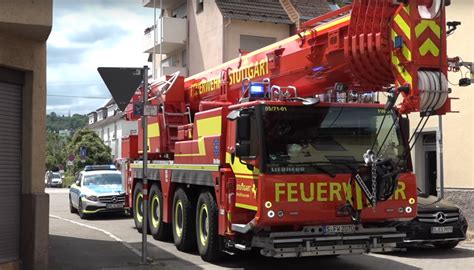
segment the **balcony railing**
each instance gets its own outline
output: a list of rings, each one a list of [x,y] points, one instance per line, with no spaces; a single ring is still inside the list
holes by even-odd
[[[143,51],[146,53],[153,53],[154,41],[156,41],[155,46],[155,53],[160,53],[160,46],[163,54],[167,54],[174,51],[185,47],[186,42],[187,38],[187,21],[183,18],[163,17],[157,21],[156,28],[152,26],[152,27],[146,29],[143,44]],[[162,40],[160,33],[162,28],[163,30]]]
[[[175,7],[180,5],[186,2],[186,0],[162,0],[163,9],[167,9]],[[156,8],[160,8],[160,0],[142,0],[142,3],[144,7],[146,7],[153,8],[155,4],[156,6]]]

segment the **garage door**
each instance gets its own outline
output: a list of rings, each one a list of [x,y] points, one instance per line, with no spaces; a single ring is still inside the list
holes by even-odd
[[[21,182],[21,125],[22,87],[17,84],[8,83],[0,81],[0,263],[17,260],[19,259],[20,227],[20,204]]]

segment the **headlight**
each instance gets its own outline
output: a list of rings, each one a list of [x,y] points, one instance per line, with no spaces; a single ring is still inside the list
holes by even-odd
[[[98,200],[97,196],[93,195],[88,195],[90,196],[85,196],[86,199],[91,201],[95,201],[94,202]]]

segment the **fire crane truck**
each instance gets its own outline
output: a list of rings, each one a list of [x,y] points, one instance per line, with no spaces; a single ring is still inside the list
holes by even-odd
[[[197,248],[205,261],[215,261],[223,251],[249,250],[255,249],[267,257],[290,257],[365,253],[391,251],[405,237],[392,226],[393,222],[411,220],[416,216],[417,208],[416,180],[410,160],[410,145],[417,135],[409,136],[408,113],[417,112],[424,118],[434,115],[443,115],[451,110],[447,77],[448,67],[459,67],[464,64],[447,63],[445,8],[450,1],[436,0],[354,0],[352,4],[302,24],[296,35],[239,57],[214,68],[186,78],[173,74],[152,83],[147,91],[148,102],[158,107],[158,116],[148,117],[147,132],[148,149],[143,149],[143,143],[138,138],[144,134],[140,127],[138,133],[123,140],[128,199],[138,231],[147,230],[157,240],[173,239],[178,250],[189,251]],[[142,184],[144,150],[148,156],[146,176],[149,180],[147,187]],[[143,224],[143,203],[149,197],[149,223]],[[389,97],[385,106],[371,101],[380,92]],[[129,120],[140,120],[130,104],[126,111]],[[142,99],[141,89],[137,89],[131,103]]]

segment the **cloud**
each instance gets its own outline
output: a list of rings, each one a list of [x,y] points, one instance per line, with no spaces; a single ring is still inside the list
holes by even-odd
[[[102,66],[124,66],[139,67],[146,64],[147,55],[143,53],[142,48],[143,30],[153,24],[153,9],[142,7],[142,0],[55,0],[54,6],[53,30],[48,40],[48,68],[47,72],[48,90],[47,113],[54,112],[59,114],[78,113],[85,114],[95,110],[106,103],[110,95],[96,69]],[[57,95],[80,96],[85,98],[69,98],[57,97]],[[97,99],[93,97],[104,97],[104,99]]]
[[[80,61],[82,56],[85,52],[85,49],[81,48],[73,48],[57,47],[49,44],[48,49],[48,64],[53,65],[71,63],[76,63]]]
[[[115,25],[100,25],[83,30],[82,32],[78,33],[72,37],[71,37],[70,41],[80,43],[91,44],[100,41],[106,40],[108,39],[113,40],[121,37],[127,35],[127,31],[119,26]]]

